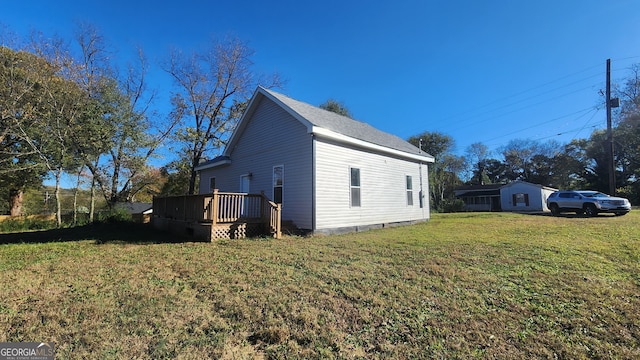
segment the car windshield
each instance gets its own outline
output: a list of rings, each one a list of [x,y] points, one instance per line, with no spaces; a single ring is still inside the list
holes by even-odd
[[[610,196],[600,192],[581,192],[582,195],[586,197],[593,198],[598,198],[602,197],[606,198]]]

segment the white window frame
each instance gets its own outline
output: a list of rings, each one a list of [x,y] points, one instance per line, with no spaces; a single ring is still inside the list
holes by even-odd
[[[407,202],[407,206],[412,206],[414,205],[413,198],[413,179],[411,175],[406,175],[405,177],[406,197]]]
[[[280,164],[282,165],[277,165],[273,166],[272,171],[272,198],[274,202],[278,203],[276,200],[276,188],[280,186],[280,203],[281,205],[284,201],[284,186],[285,170],[284,165]],[[276,168],[281,168],[281,184],[279,185],[276,184]]]
[[[350,207],[361,207],[362,195],[361,173],[360,168],[349,167],[349,181]],[[353,186],[353,171],[356,170],[358,177],[358,184]],[[354,190],[357,190],[358,197],[357,200],[357,204],[354,203],[355,198],[354,197]]]

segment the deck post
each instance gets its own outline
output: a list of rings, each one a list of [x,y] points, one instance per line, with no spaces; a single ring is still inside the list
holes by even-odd
[[[281,204],[279,203],[277,203],[277,207],[276,212],[277,212],[276,231],[276,239],[281,239]]]
[[[216,232],[216,227],[218,216],[218,210],[219,212],[218,205],[218,189],[213,189],[212,201],[211,208],[211,222],[210,237],[210,241],[213,241],[215,239],[214,235]]]

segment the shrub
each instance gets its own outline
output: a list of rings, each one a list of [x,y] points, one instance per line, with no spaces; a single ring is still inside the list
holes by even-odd
[[[38,230],[44,230],[49,229],[56,228],[56,222],[53,220],[34,217],[19,217],[15,218],[11,218],[0,222],[0,232],[6,233],[11,232],[20,232]]]
[[[464,201],[460,199],[446,199],[442,202],[441,207],[441,212],[446,213],[456,212],[460,212],[464,210]]]
[[[107,223],[130,222],[132,222],[132,218],[130,213],[126,209],[115,207],[107,211],[98,213],[97,222]]]

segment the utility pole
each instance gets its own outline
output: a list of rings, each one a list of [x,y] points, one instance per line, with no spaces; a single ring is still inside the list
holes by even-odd
[[[609,165],[609,195],[615,196],[616,189],[615,180],[615,162],[614,145],[612,129],[611,108],[619,106],[619,99],[617,98],[611,99],[610,74],[611,60],[607,58],[606,65],[606,102],[607,124],[607,137]]]

